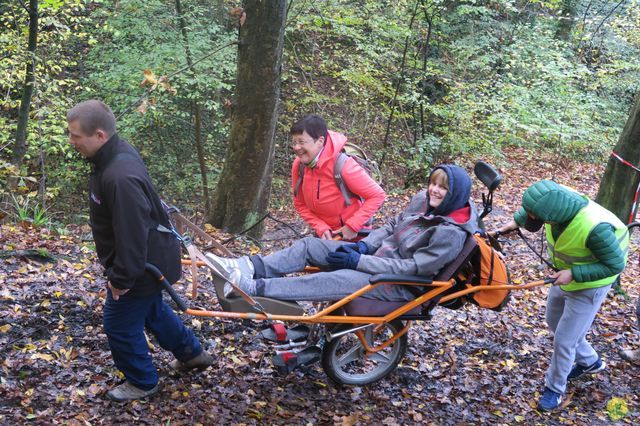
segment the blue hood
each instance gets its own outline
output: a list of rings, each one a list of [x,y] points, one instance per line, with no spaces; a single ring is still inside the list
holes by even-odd
[[[471,191],[472,182],[470,177],[464,169],[455,165],[440,165],[433,169],[431,173],[438,169],[442,169],[446,172],[448,179],[448,183],[449,189],[443,201],[437,208],[432,210],[429,204],[429,196],[427,190],[427,213],[442,216],[446,216],[454,211],[464,207],[468,204]],[[430,174],[428,182],[432,178]]]

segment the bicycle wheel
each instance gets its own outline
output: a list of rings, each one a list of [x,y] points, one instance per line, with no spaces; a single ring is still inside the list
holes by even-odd
[[[407,351],[407,337],[406,333],[387,347],[377,352],[368,355],[358,336],[354,333],[349,333],[333,339],[325,344],[322,354],[322,365],[325,372],[335,383],[351,385],[363,385],[372,383],[382,379],[393,372]],[[396,320],[382,325],[372,325],[363,330],[368,345],[373,348],[380,345],[401,330],[404,326],[400,320]],[[349,329],[351,325],[342,325],[334,329],[334,333]]]

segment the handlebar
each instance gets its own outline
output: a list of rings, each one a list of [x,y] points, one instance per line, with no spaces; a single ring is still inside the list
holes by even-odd
[[[145,263],[145,270],[150,273],[158,280],[165,291],[169,294],[171,298],[176,304],[180,310],[184,312],[188,310],[188,307],[185,301],[178,295],[169,282],[159,269],[155,266],[149,263]]]

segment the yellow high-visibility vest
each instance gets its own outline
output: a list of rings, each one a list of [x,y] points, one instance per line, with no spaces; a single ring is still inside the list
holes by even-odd
[[[599,261],[586,246],[587,239],[591,231],[600,223],[610,223],[614,228],[618,243],[624,254],[626,264],[629,242],[629,235],[626,225],[615,215],[603,207],[585,197],[588,201],[587,205],[579,211],[555,241],[551,231],[551,225],[545,223],[545,228],[548,245],[548,252],[553,264],[560,269],[569,269],[573,266],[591,264]],[[613,283],[619,274],[597,280],[585,282],[572,281],[566,285],[560,287],[566,291],[576,291],[585,289],[602,287]]]

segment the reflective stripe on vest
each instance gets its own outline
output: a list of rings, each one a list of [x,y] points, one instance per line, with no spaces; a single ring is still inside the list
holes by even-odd
[[[586,245],[589,234],[599,223],[610,223],[614,228],[618,244],[626,259],[629,246],[629,235],[626,226],[612,213],[603,207],[587,199],[589,204],[580,210],[555,241],[551,231],[551,225],[545,224],[549,255],[554,265],[561,269],[569,269],[573,266],[590,264],[598,262]],[[596,288],[611,284],[619,274],[598,280],[578,283],[574,281],[560,287],[566,291],[574,291],[589,288]]]

